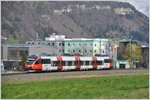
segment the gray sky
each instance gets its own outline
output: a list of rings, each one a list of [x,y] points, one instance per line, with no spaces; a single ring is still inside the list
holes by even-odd
[[[98,0],[101,1],[114,1],[127,2],[134,6],[136,9],[144,14],[149,17],[149,0]],[[96,0],[91,0],[94,1]],[[87,0],[83,0],[85,1]]]
[[[116,1],[129,2],[131,4],[139,11],[146,15],[147,16],[149,16],[149,0],[113,0]]]

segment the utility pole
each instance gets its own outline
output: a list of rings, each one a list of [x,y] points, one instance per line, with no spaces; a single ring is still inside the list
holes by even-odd
[[[130,43],[131,47],[130,51],[131,63],[132,64],[132,42],[133,34],[130,39]],[[132,65],[130,66],[134,67]]]

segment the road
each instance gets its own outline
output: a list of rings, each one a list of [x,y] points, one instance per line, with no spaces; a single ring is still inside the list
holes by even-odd
[[[17,82],[22,81],[39,80],[51,79],[66,78],[76,78],[91,77],[96,77],[109,76],[113,76],[128,75],[144,74],[148,74],[149,72],[149,70],[147,69],[124,69],[122,70],[97,70],[81,71],[77,71],[61,72],[52,72],[36,73],[31,73],[21,74],[5,75],[1,75],[1,81],[4,82],[13,82],[11,81],[15,82],[13,81]]]

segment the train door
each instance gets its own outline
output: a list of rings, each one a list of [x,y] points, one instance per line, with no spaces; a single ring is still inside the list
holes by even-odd
[[[42,66],[42,70],[45,71],[50,71],[51,69],[51,60],[49,59],[43,59],[41,60]]]

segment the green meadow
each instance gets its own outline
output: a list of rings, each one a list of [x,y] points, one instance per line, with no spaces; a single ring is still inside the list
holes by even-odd
[[[112,99],[110,98],[117,99],[148,99],[149,97],[149,76],[147,75],[131,75],[129,76],[110,76],[91,78],[76,78],[56,79],[42,80],[23,82],[16,82],[12,83],[2,82],[1,87],[1,95],[2,99],[20,99],[18,98],[25,99]]]

